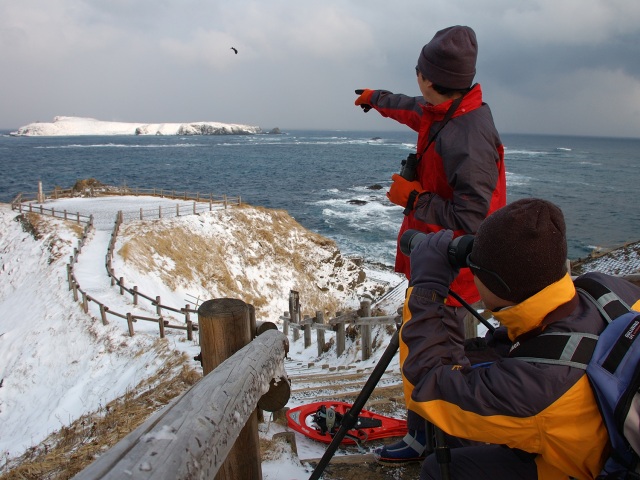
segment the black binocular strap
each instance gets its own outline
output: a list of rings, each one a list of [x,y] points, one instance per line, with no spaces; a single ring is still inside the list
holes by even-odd
[[[464,97],[473,87],[473,85],[469,90],[459,97],[453,101],[442,120],[441,123],[435,132],[429,136],[428,142],[426,146],[417,158],[418,164],[424,154],[435,140],[440,132],[446,125],[453,116],[458,107],[461,103]]]

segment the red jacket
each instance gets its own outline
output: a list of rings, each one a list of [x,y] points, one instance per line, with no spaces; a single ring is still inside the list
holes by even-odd
[[[416,229],[426,232],[436,232],[442,229],[452,229],[456,236],[475,233],[483,219],[491,213],[506,204],[506,183],[503,147],[488,105],[482,102],[481,86],[477,83],[465,96],[453,116],[426,151],[429,134],[439,127],[452,101],[434,106],[426,103],[422,97],[411,97],[382,90],[374,91],[370,104],[382,115],[393,119],[408,126],[418,132],[417,153],[421,158],[418,168],[418,178],[425,192],[417,200],[414,210],[404,217],[398,238],[408,229]],[[464,267],[450,288],[470,304],[480,300],[470,270]],[[400,252],[398,243],[395,270],[410,277],[409,258]],[[458,302],[450,297],[447,303],[457,306]]]

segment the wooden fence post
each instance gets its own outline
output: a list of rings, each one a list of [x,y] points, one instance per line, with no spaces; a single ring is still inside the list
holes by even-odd
[[[361,325],[361,353],[363,361],[369,359],[371,355],[372,344],[371,333],[371,324]],[[371,317],[371,302],[366,300],[360,302],[360,316],[366,318]]]
[[[248,305],[241,300],[224,298],[205,301],[198,309],[198,317],[200,344],[202,351],[202,363],[204,376],[213,370],[221,363],[246,345],[251,341],[252,335],[250,328],[250,314]],[[249,418],[228,455],[224,463],[216,475],[215,480],[254,479],[262,480],[257,414],[255,410]]]
[[[185,321],[187,328],[187,339],[192,342],[193,336],[193,323],[190,318],[190,305],[186,303],[185,310]]]
[[[106,313],[105,306],[102,304],[100,304],[99,308],[103,325],[107,325],[109,323],[106,317]]]
[[[304,336],[304,347],[307,348],[312,345],[311,344],[312,340],[311,335],[311,324],[312,322],[308,315],[305,315],[304,320],[302,323],[304,324],[303,328]]]
[[[156,296],[156,312],[158,316],[161,316],[162,312],[161,305],[161,298],[160,296]]]
[[[249,312],[249,323],[251,335],[251,339],[255,338],[257,335],[257,324],[256,317],[255,308],[252,304],[247,304],[247,305]]]
[[[290,321],[297,324],[300,323],[300,311],[299,292],[290,289],[289,300],[289,307]]]
[[[294,324],[293,328],[292,326],[293,334],[293,338],[294,342],[298,341],[300,337],[300,328],[299,324],[295,323]]]
[[[345,349],[345,336],[346,338],[345,329],[345,322],[343,321],[337,325],[336,338],[336,352],[337,356],[341,356]],[[342,316],[343,312],[336,312],[336,317]]]
[[[38,187],[37,202],[42,204],[45,200],[45,197],[43,191],[42,181],[38,181]]]
[[[127,313],[126,315],[127,319],[128,329],[130,336],[132,337],[134,336],[133,321],[133,317],[131,313]]]
[[[464,331],[465,339],[474,338],[478,336],[477,331],[479,323],[477,319],[468,311],[464,319]],[[482,302],[477,302],[471,305],[471,307],[476,310],[479,308],[483,308]]]
[[[317,348],[318,356],[321,356],[324,352],[325,340],[325,332],[323,328],[319,328],[316,330],[317,334]],[[316,311],[316,323],[320,325],[324,325],[324,313],[321,311]]]
[[[283,325],[283,334],[288,337],[290,319],[290,315],[289,312],[284,312]]]
[[[137,285],[133,287],[134,294],[133,292],[133,302],[134,306],[137,306],[138,304],[138,287]]]

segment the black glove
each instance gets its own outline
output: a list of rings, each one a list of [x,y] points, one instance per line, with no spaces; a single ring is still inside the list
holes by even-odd
[[[459,268],[452,266],[448,258],[448,247],[453,238],[453,231],[449,230],[442,230],[436,233],[430,233],[418,245],[414,247],[410,254],[411,278],[410,285],[432,290],[444,298],[448,296],[450,285],[459,272]]]

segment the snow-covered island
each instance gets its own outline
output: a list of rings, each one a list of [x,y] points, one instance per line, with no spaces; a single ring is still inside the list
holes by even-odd
[[[274,128],[266,132],[261,127],[239,124],[228,124],[217,122],[165,123],[132,123],[103,121],[91,118],[60,116],[55,116],[52,122],[35,122],[21,127],[10,134],[14,136],[69,136],[92,135],[98,136],[109,135],[231,135],[280,134],[279,128]]]

